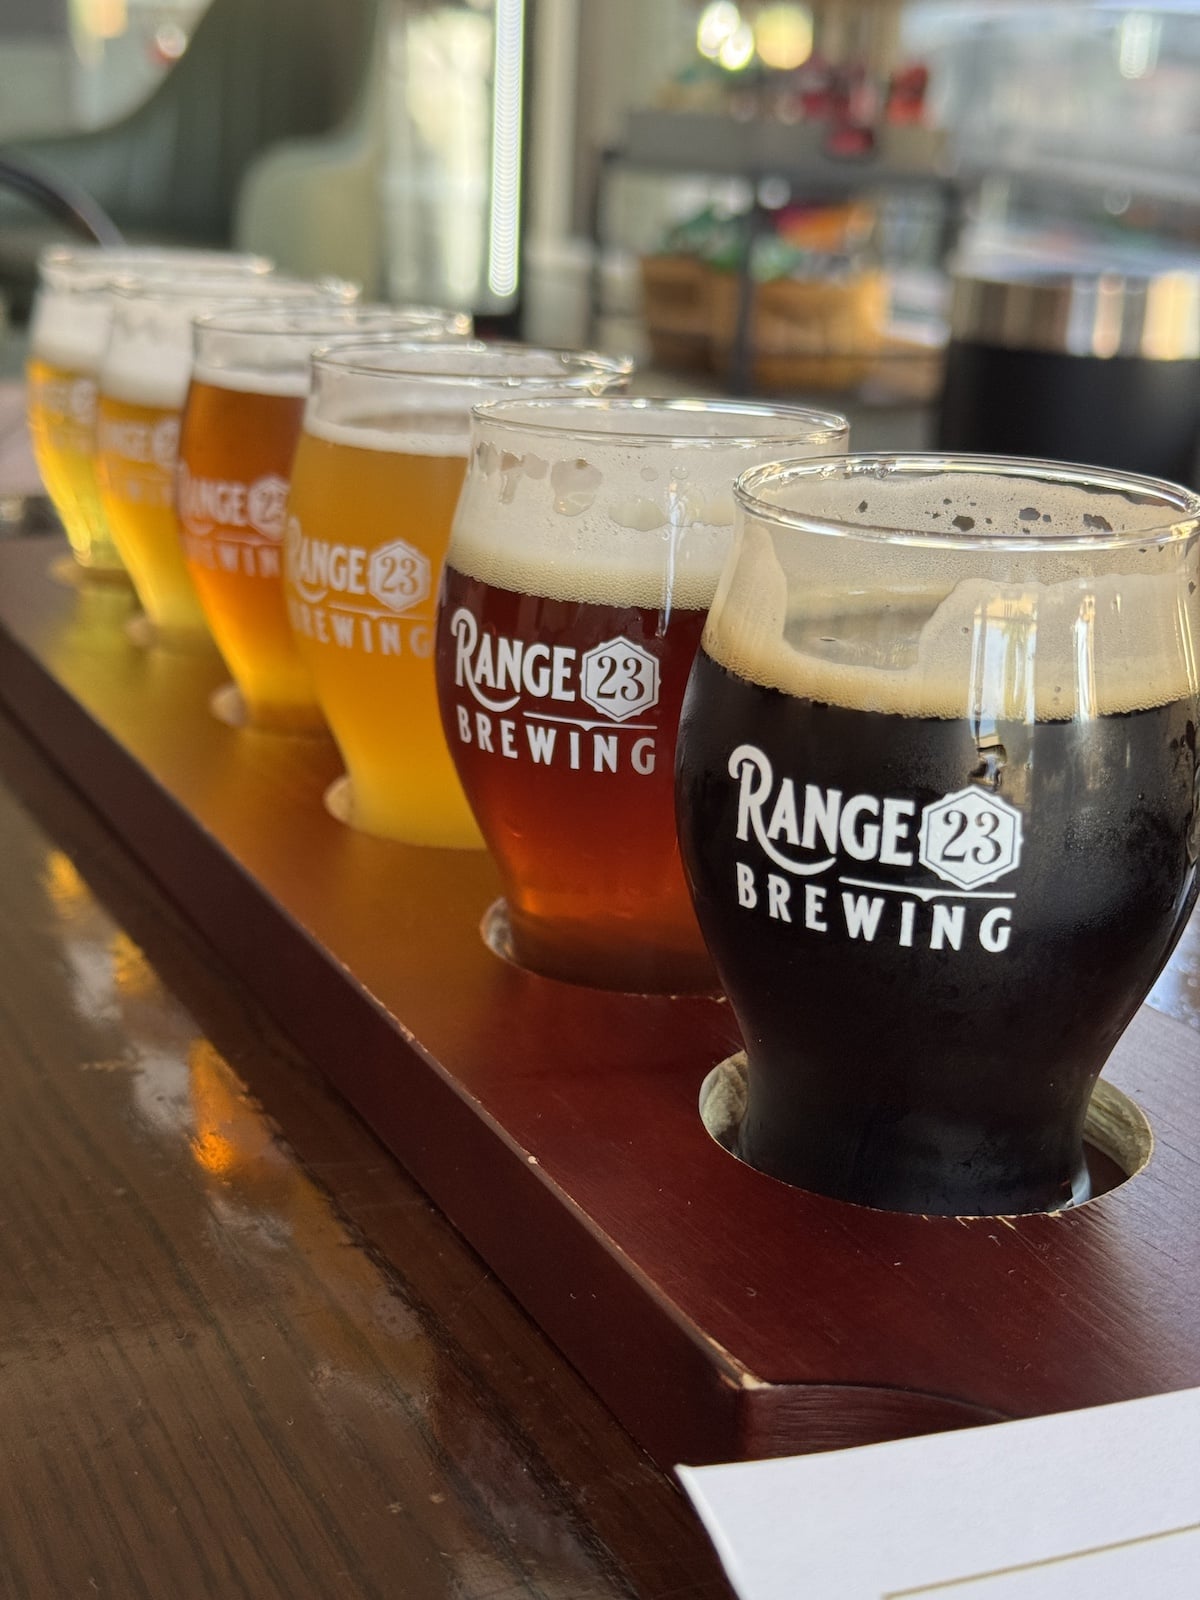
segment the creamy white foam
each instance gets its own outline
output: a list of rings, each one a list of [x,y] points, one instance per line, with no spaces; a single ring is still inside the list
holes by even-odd
[[[1146,709],[1196,692],[1197,612],[1188,592],[1182,543],[1155,543],[1148,537],[1172,518],[1161,502],[1046,490],[1036,483],[992,485],[930,496],[927,480],[903,485],[903,504],[893,511],[891,485],[877,503],[868,488],[853,502],[865,525],[910,530],[923,524],[936,535],[945,516],[971,517],[986,537],[1047,538],[1051,548],[1002,553],[959,541],[898,543],[817,533],[747,519],[737,560],[724,577],[704,634],[705,648],[714,659],[742,678],[795,695],[846,707],[913,716],[959,717],[977,712],[1000,719],[1059,719]],[[842,500],[815,493],[803,501],[804,517],[849,522]],[[1109,548],[1069,548],[1071,535],[1110,541]],[[1146,545],[1111,546],[1123,533],[1146,534]]]
[[[102,297],[63,296],[44,289],[39,294],[31,321],[30,349],[33,356],[51,365],[70,372],[93,375],[100,369],[111,326],[112,304]]]
[[[494,586],[559,600],[652,607],[708,608],[731,543],[734,515],[732,480],[746,466],[779,454],[779,440],[735,446],[700,440],[694,449],[653,439],[638,444],[627,439],[523,434],[482,424],[455,522],[448,559],[458,571]]]
[[[165,346],[156,352],[149,352],[141,345],[118,345],[114,342],[110,346],[100,371],[99,383],[101,394],[124,403],[177,411],[183,408],[191,373],[191,360],[188,350]]]

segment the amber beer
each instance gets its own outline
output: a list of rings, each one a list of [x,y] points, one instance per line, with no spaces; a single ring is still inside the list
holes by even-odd
[[[609,988],[663,992],[710,991],[716,983],[683,880],[672,803],[675,735],[683,691],[732,532],[732,481],[740,467],[789,447],[829,453],[845,446],[844,419],[792,408],[705,402],[582,400],[491,403],[477,408],[470,472],[454,527],[439,610],[437,673],[444,728],[466,794],[502,875],[511,953],[519,962],[547,975]]]
[[[299,733],[325,728],[307,669],[296,648],[288,621],[282,582],[282,546],[288,485],[309,386],[309,361],[314,347],[389,329],[406,332],[411,338],[466,336],[470,320],[435,308],[347,308],[342,311],[250,309],[209,313],[196,320],[194,369],[182,425],[177,499],[185,559],[205,617],[241,695],[246,721],[260,728]]]
[[[175,499],[180,424],[192,367],[192,319],[221,305],[270,300],[314,304],[353,298],[354,291],[342,285],[323,290],[314,285],[278,280],[146,277],[117,285],[113,328],[101,372],[97,428],[99,485],[108,525],[157,641],[187,648],[210,640],[207,622],[185,560]]]
[[[123,564],[107,529],[96,477],[96,422],[99,373],[112,321],[112,282],[121,274],[145,269],[149,262],[187,264],[188,269],[249,275],[265,273],[270,264],[258,257],[205,252],[171,252],[55,247],[43,253],[39,266],[39,287],[31,320],[29,360],[27,366],[29,429],[39,472],[65,528],[75,559],[81,568],[99,578],[124,578]]]
[[[750,1095],[737,1146],[744,1159],[776,1176],[838,1198],[900,1211],[975,1214],[1058,1210],[1090,1195],[1082,1127],[1094,1079],[1165,962],[1197,898],[1197,658],[1184,616],[1200,564],[1200,499],[1171,485],[1048,464],[977,460],[848,458],[844,478],[820,477],[798,464],[758,470],[741,479],[742,539],[711,615],[684,704],[678,759],[679,835],[700,921],[747,1042]]]
[[[550,393],[609,387],[626,379],[629,364],[600,357],[505,345],[411,343],[381,338],[358,345],[341,345],[314,358],[314,386],[293,468],[285,551],[285,589],[291,626],[350,777],[350,822],[370,833],[421,845],[478,847],[481,841],[442,735],[433,670],[435,603],[440,573],[465,468],[470,404],[482,396],[516,388]]]

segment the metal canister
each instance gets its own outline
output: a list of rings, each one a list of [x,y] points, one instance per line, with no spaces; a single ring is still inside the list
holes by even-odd
[[[1200,269],[1127,272],[1065,270],[1023,266],[961,271],[955,277],[946,371],[937,425],[937,444],[941,449],[1036,456],[1139,472],[1195,483],[1200,442]]]

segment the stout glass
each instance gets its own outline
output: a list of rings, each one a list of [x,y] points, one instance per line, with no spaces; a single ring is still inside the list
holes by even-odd
[[[459,342],[416,344],[383,338],[321,352],[313,358],[313,386],[293,467],[285,550],[285,594],[297,644],[347,768],[350,795],[337,812],[366,832],[412,844],[478,848],[482,843],[442,735],[433,670],[435,605],[441,569],[466,465],[471,406],[482,400],[513,394],[603,393],[624,385],[632,366],[624,359],[514,345]]]
[[[275,278],[258,279],[191,275],[166,277],[157,271],[116,281],[112,326],[100,371],[97,422],[97,476],[106,524],[141,602],[154,641],[185,647],[210,640],[207,625],[185,564],[175,503],[179,427],[192,367],[192,323],[195,317],[215,308],[248,301],[329,304],[352,302],[358,292],[353,286],[332,282],[322,285]]]
[[[43,483],[61,519],[78,566],[98,578],[124,578],[124,567],[108,532],[100,502],[95,466],[97,382],[112,323],[113,279],[120,274],[155,269],[256,277],[268,272],[271,264],[263,257],[187,250],[113,249],[55,246],[43,252],[39,262],[39,285],[30,322],[30,351],[27,367],[28,422],[34,453]]]
[[[738,481],[738,535],[708,620],[682,714],[677,771],[681,847],[699,919],[745,1036],[750,1080],[739,1153],[762,1170],[835,1197],[905,1211],[975,1214],[1053,1210],[1088,1197],[1082,1130],[1093,1082],[1173,947],[1197,895],[1198,497],[1167,483],[1079,467],[995,458],[855,457],[756,468]]]
[[[435,308],[344,307],[285,308],[266,306],[220,310],[198,317],[194,331],[194,366],[181,426],[177,502],[185,561],[202,610],[238,689],[237,716],[258,728],[289,732],[319,731],[325,726],[307,670],[294,645],[283,596],[281,563],[287,489],[310,379],[312,349],[386,330],[413,340],[469,336],[470,318]]]
[[[615,399],[497,401],[475,408],[468,470],[447,556],[439,612],[436,665],[444,729],[465,793],[502,876],[510,953],[522,964],[552,976],[618,990],[711,991],[715,982],[679,865],[673,806],[674,744],[683,690],[732,534],[734,479],[742,468],[785,452],[827,455],[845,447],[847,427],[842,417],[795,408],[716,401]]]

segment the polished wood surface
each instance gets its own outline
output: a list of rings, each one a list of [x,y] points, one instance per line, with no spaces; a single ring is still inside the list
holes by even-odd
[[[703,1535],[681,1498],[368,1131],[277,1032],[240,981],[193,932],[133,858],[6,717],[0,717],[0,1186],[0,1423],[2,1427],[0,1593],[7,1600],[347,1597],[586,1600],[629,1595],[661,1600],[729,1595]]]
[[[735,1042],[728,1011],[714,1003],[606,995],[540,979],[499,962],[481,943],[478,924],[496,885],[483,857],[388,846],[341,829],[318,804],[336,764],[327,746],[236,734],[210,717],[206,699],[221,675],[217,662],[136,651],[121,633],[116,600],[48,583],[45,553],[29,544],[0,551],[0,694],[69,771],[312,1060],[334,1080],[643,1443],[664,1463],[818,1448],[1111,1400],[1200,1383],[1200,1265],[1193,1230],[1200,1193],[1200,1093],[1187,976],[1158,992],[1169,1013],[1144,1008],[1114,1057],[1107,1074],[1147,1110],[1158,1141],[1150,1166],[1127,1184],[1072,1214],[1004,1220],[885,1216],[795,1191],[740,1166],[706,1135],[695,1110],[700,1078]]]

